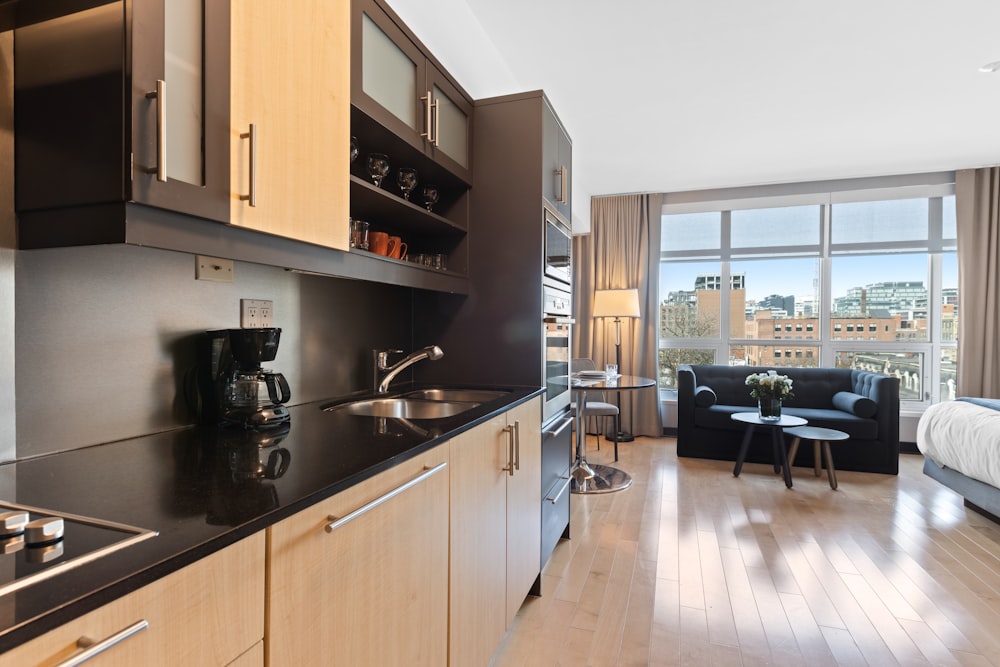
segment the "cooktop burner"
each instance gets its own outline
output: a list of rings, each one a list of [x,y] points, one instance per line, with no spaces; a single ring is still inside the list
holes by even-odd
[[[0,501],[0,596],[10,593],[154,536],[159,533],[128,525]]]

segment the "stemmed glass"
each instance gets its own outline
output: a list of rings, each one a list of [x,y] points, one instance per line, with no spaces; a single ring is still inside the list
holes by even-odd
[[[422,193],[423,195],[424,204],[428,211],[431,211],[433,206],[439,200],[439,195],[437,186],[428,184],[424,186]]]
[[[390,168],[389,160],[387,155],[380,153],[371,153],[368,157],[367,164],[368,174],[372,179],[376,187],[381,187],[381,182],[388,173]]]
[[[403,194],[405,200],[409,202],[410,193],[417,187],[417,171],[412,168],[399,168],[397,175],[397,183]]]

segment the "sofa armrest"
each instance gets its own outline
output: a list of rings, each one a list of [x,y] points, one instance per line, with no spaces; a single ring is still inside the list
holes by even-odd
[[[697,377],[691,365],[681,364],[677,370],[677,404],[678,436],[680,440],[694,428],[695,395],[697,384]]]
[[[878,407],[875,418],[878,423],[880,441],[888,443],[894,443],[898,451],[900,402],[899,393],[899,378],[875,373],[867,373],[864,378],[864,382],[856,383],[855,392],[867,397],[876,403]]]

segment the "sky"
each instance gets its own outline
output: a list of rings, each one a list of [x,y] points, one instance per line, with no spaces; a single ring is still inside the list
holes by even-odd
[[[921,281],[929,288],[927,254],[900,254],[858,257],[834,257],[831,272],[833,297],[843,296],[851,288],[889,281]],[[816,258],[800,259],[732,261],[731,270],[735,273],[744,273],[748,299],[758,300],[771,295],[805,297],[813,294],[813,281],[818,263]],[[691,290],[698,275],[719,273],[719,261],[709,262],[684,263],[672,262],[661,266],[660,287],[660,301],[665,300],[669,292],[681,289]],[[944,255],[943,288],[957,288],[957,264],[954,253]]]

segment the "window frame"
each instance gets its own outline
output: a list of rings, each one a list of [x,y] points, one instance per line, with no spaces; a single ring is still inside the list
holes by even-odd
[[[720,214],[721,237],[718,249],[670,251],[661,249],[659,262],[681,261],[718,262],[720,267],[720,320],[718,337],[690,338],[659,338],[658,349],[715,348],[716,363],[732,362],[729,352],[735,348],[773,344],[773,356],[788,345],[779,340],[735,338],[724,335],[731,330],[729,300],[732,262],[754,259],[818,258],[820,283],[817,328],[807,350],[817,350],[819,367],[832,367],[838,352],[892,351],[917,352],[923,354],[922,385],[924,389],[922,399],[905,401],[906,408],[919,410],[940,399],[941,360],[946,350],[957,347],[957,341],[942,340],[942,254],[957,252],[957,239],[943,237],[943,203],[954,194],[954,171],[905,176],[766,186],[665,194],[661,217],[675,213],[711,212]],[[853,340],[843,340],[831,324],[832,314],[831,273],[833,257],[846,255],[861,256],[888,253],[926,254],[928,261],[928,336],[926,341],[871,341],[863,323]],[[901,199],[926,199],[928,204],[928,238],[924,240],[832,243],[832,213],[837,203],[896,200]],[[820,211],[820,243],[806,246],[769,246],[733,249],[730,242],[732,211],[742,208],[775,208],[816,204]],[[664,304],[662,294],[657,303]],[[780,323],[774,322],[776,332]]]

